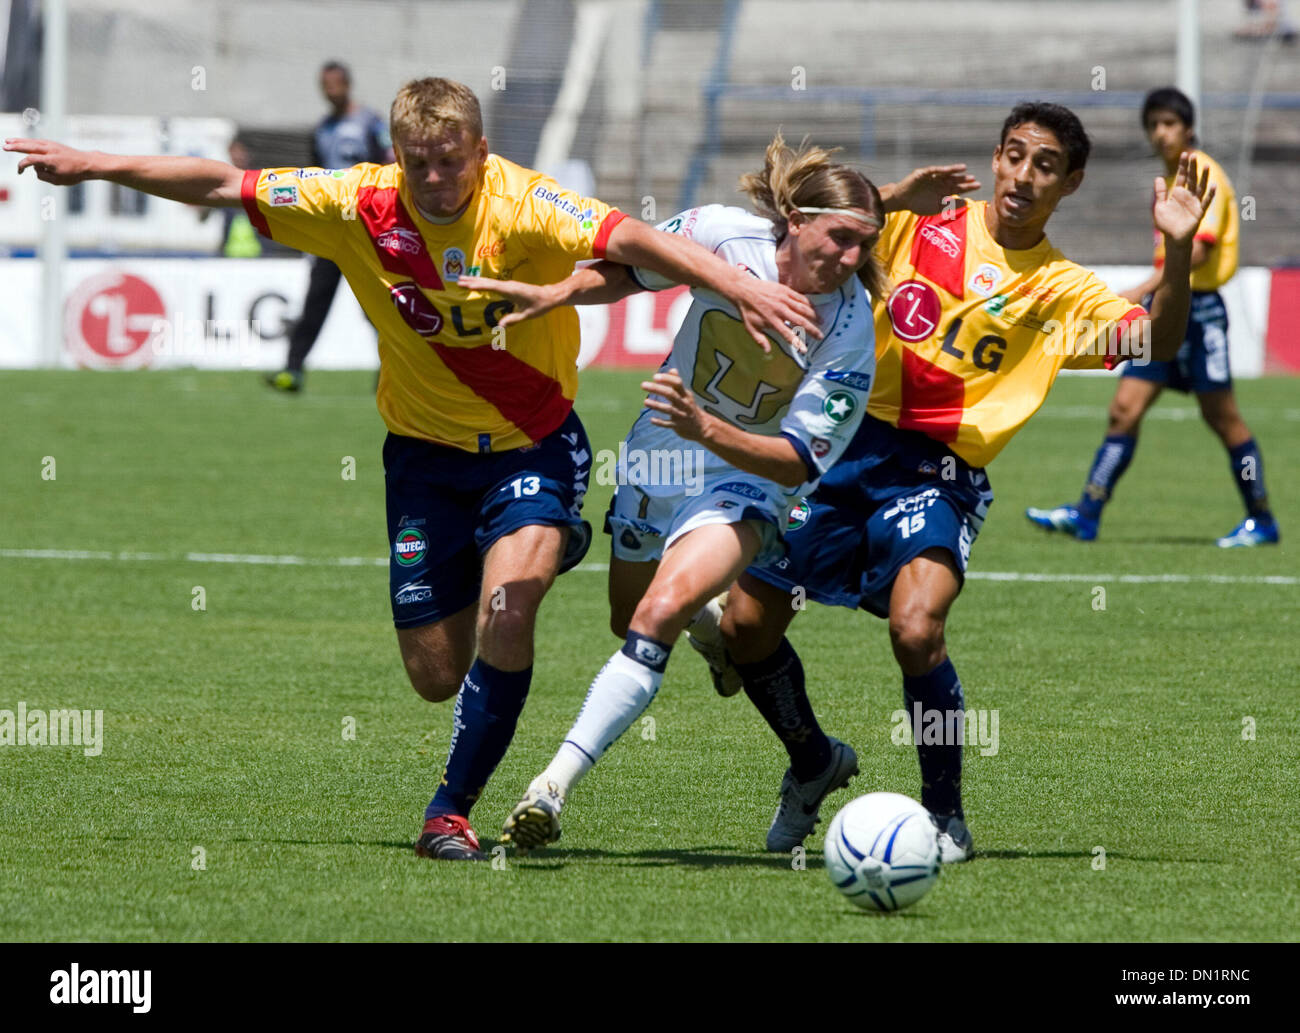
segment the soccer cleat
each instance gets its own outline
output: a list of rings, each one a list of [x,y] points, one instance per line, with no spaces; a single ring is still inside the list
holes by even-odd
[[[795,779],[791,770],[787,769],[781,785],[779,805],[767,834],[766,849],[770,852],[788,852],[803,842],[820,819],[819,808],[825,797],[837,789],[844,788],[859,771],[857,755],[851,746],[831,737],[831,759],[825,771],[812,780],[802,783]]]
[[[513,844],[521,855],[558,840],[561,834],[559,815],[564,802],[564,798],[555,782],[546,781],[540,785],[536,782],[530,786],[505,822],[500,842]]]
[[[477,837],[466,818],[458,815],[440,815],[427,820],[415,847],[417,856],[438,860],[457,860],[484,861],[488,858],[481,850]]]
[[[1066,505],[1050,509],[1030,507],[1026,509],[1026,517],[1035,525],[1050,531],[1062,531],[1081,541],[1090,541],[1096,538],[1100,521],[1082,516],[1076,507]]]
[[[1228,535],[1217,539],[1217,545],[1221,548],[1251,547],[1266,544],[1277,544],[1280,539],[1280,533],[1276,522],[1272,520],[1264,520],[1253,517],[1247,517]]]
[[[963,819],[956,816],[948,816],[941,818],[931,814],[930,819],[939,831],[938,840],[940,851],[940,858],[943,864],[961,863],[969,860],[974,856],[973,839]]]
[[[303,382],[302,372],[285,369],[274,373],[267,374],[264,379],[269,386],[278,391],[285,393],[295,393],[301,391]]]
[[[727,652],[720,630],[720,623],[727,598],[726,592],[710,600],[701,610],[686,633],[688,642],[707,662],[715,690],[723,697],[732,697],[743,688],[743,680]]]

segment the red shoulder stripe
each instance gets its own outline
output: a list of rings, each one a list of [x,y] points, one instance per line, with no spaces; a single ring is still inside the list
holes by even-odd
[[[241,183],[241,200],[250,222],[258,233],[268,238],[273,239],[269,225],[257,202],[257,184],[262,170],[249,169],[244,172]]]

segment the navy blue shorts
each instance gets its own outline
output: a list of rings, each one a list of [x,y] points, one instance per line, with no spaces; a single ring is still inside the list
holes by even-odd
[[[1218,291],[1192,293],[1186,338],[1172,361],[1153,361],[1140,365],[1128,361],[1122,368],[1121,375],[1153,382],[1175,390],[1199,394],[1230,389],[1232,385],[1229,363],[1227,310]],[[1150,296],[1144,299],[1144,306],[1150,308]]]
[[[476,601],[480,592],[482,556],[497,539],[529,524],[572,527],[561,572],[579,564],[591,542],[591,529],[580,516],[592,459],[586,432],[576,413],[572,412],[557,430],[533,446],[498,453],[478,454],[390,433],[383,448],[390,557],[390,591],[395,626],[400,628],[420,626],[448,617]]]
[[[823,479],[814,494],[792,511],[785,534],[787,557],[767,566],[751,566],[747,572],[765,582],[793,592],[801,586],[807,598],[829,605],[866,609],[880,617],[888,616],[890,595],[898,570],[929,548],[949,550],[963,578],[970,551],[993,499],[987,476],[926,435],[898,429],[868,415],[844,454]]]

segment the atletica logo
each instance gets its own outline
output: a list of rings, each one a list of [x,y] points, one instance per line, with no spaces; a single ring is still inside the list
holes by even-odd
[[[151,1008],[151,970],[83,970],[74,962],[68,970],[55,970],[50,977],[51,982],[50,1001],[54,1004],[131,1004],[133,1012],[139,1014],[148,1013]]]
[[[58,710],[28,709],[26,701],[19,701],[16,711],[0,708],[0,746],[82,746],[85,756],[101,755],[103,742],[103,710]]]
[[[404,566],[410,566],[419,562],[424,556],[427,550],[427,538],[422,530],[412,527],[408,527],[400,531],[396,537],[394,547],[394,554],[398,563]]]

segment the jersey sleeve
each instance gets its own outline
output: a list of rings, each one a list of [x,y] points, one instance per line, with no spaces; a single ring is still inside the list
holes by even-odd
[[[1228,208],[1232,202],[1232,191],[1226,187],[1216,169],[1211,165],[1210,182],[1216,189],[1215,195],[1196,232],[1194,239],[1212,245],[1218,243],[1226,229],[1228,220]]]
[[[355,218],[357,192],[366,165],[344,170],[330,170],[315,168],[292,168],[249,170],[244,175],[241,191],[243,205],[252,224],[262,235],[293,248],[331,259],[343,236],[343,221]]]
[[[794,446],[809,469],[809,486],[827,472],[844,452],[861,423],[875,376],[874,324],[870,318],[864,318],[860,329],[847,344],[829,347],[826,342],[818,342],[811,355],[809,367],[781,423],[781,432]]]
[[[1128,335],[1139,330],[1133,324],[1147,316],[1143,308],[1119,296],[1093,273],[1085,271],[1080,284],[1071,294],[1071,304],[1063,320],[1058,320],[1054,332],[1057,347],[1061,349],[1064,359],[1062,366],[1069,369],[1112,369],[1129,356],[1126,346]]]
[[[529,182],[527,191],[517,204],[511,231],[525,249],[534,253],[561,255],[574,261],[603,259],[610,231],[626,217],[622,212],[594,198],[587,198],[561,187],[549,177],[539,176]]]
[[[698,243],[712,251],[716,249],[726,237],[726,206],[715,204],[688,209],[659,224],[655,228],[659,231],[683,237]],[[632,279],[645,290],[657,291],[676,286],[677,282],[644,267],[630,267]]]
[[[885,222],[880,232],[875,248],[876,256],[887,266],[901,244],[910,240],[916,217],[911,211],[901,210],[888,213],[885,217]]]

